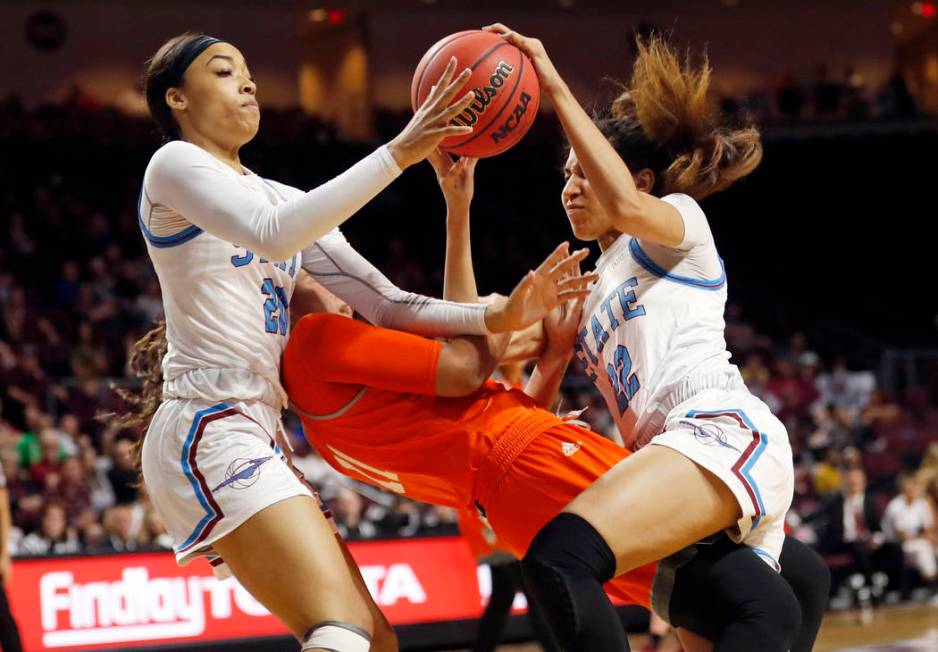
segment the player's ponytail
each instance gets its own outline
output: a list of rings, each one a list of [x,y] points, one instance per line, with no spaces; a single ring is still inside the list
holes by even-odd
[[[162,400],[162,387],[163,383],[162,362],[167,350],[166,330],[165,321],[160,321],[135,343],[128,354],[128,366],[133,376],[140,381],[140,389],[132,390],[114,385],[112,389],[127,407],[126,411],[103,414],[98,418],[115,428],[129,428],[144,433],[135,444],[134,454],[138,467],[140,447],[151,420]]]
[[[658,35],[645,40],[640,40],[631,82],[606,113],[598,117],[597,124],[633,171],[648,168],[656,174],[655,194],[684,193],[698,199],[726,188],[735,181],[751,173],[762,160],[762,147],[759,133],[754,127],[730,128],[718,125],[707,99],[711,69],[706,54],[699,66],[694,66],[688,56],[682,57]]]

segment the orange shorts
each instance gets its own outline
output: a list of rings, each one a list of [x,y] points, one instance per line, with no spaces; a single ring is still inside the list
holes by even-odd
[[[500,543],[519,557],[523,556],[537,532],[580,493],[629,454],[627,450],[594,433],[571,424],[561,424],[541,433],[516,457],[491,498],[482,507]],[[657,566],[653,562],[620,575],[606,585],[607,593],[626,602],[650,608],[650,593]]]

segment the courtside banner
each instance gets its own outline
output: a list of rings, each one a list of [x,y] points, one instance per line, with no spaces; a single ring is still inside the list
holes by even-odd
[[[27,652],[43,650],[85,650],[188,643],[286,635],[286,629],[233,579],[217,581],[204,559],[179,569],[171,553],[144,553],[106,556],[16,560],[7,591]],[[477,568],[465,543],[458,537],[429,538],[350,543],[350,549],[374,598],[392,623],[398,625],[478,618],[490,591],[488,567]],[[515,607],[524,608],[523,597],[518,596]]]

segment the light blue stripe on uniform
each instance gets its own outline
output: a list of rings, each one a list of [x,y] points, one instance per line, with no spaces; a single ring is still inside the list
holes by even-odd
[[[703,290],[714,291],[721,289],[726,283],[725,265],[721,257],[719,258],[722,272],[721,276],[715,279],[698,279],[676,275],[665,270],[655,263],[640,246],[637,238],[632,238],[629,243],[629,252],[632,258],[641,266],[649,272],[662,279]]]
[[[199,522],[192,533],[180,546],[176,547],[177,552],[183,550],[194,543],[207,525],[217,514],[210,504],[191,468],[188,459],[190,449],[202,420],[207,416],[229,409],[229,405],[225,403],[220,403],[208,408],[201,410],[194,415],[193,421],[182,448],[181,463],[184,474],[188,480],[200,504],[205,511],[205,515]]]
[[[750,546],[753,551],[758,555],[762,557],[771,561],[774,569],[778,572],[780,569],[780,564],[770,553],[763,549],[755,546]]]
[[[203,233],[202,229],[194,225],[192,225],[174,234],[167,236],[158,236],[149,231],[142,219],[142,210],[143,188],[141,187],[137,211],[138,223],[146,239],[154,246],[160,248],[167,248],[177,246],[185,243]]]
[[[762,516],[766,514],[766,509],[757,485],[750,472],[753,467],[767,447],[767,436],[755,427],[755,426],[742,409],[728,408],[719,410],[691,410],[686,417],[693,418],[699,416],[716,415],[730,413],[738,415],[745,425],[749,428],[752,433],[759,433],[759,442],[748,459],[739,470],[739,474],[749,485],[755,497],[759,512],[753,519],[751,529],[755,529],[761,520]]]

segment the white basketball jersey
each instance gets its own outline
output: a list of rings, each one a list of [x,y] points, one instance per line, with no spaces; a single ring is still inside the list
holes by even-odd
[[[164,397],[214,400],[259,400],[278,408],[286,405],[286,395],[280,383],[279,364],[290,327],[288,309],[301,259],[299,252],[286,261],[269,261],[244,248],[216,237],[196,226],[171,208],[151,203],[147,190],[152,163],[144,178],[138,214],[150,257],[160,282],[167,327],[168,352],[163,361]],[[232,180],[271,204],[280,203],[299,191],[251,174],[239,175],[219,161],[206,157],[206,165],[215,165]]]
[[[717,372],[735,372],[724,339],[724,309],[727,295],[725,274],[705,216],[697,203],[688,195],[674,194],[662,198],[679,209],[685,224],[685,240],[679,247],[671,248],[643,242],[626,234],[621,235],[598,259],[595,271],[600,275],[586,301],[576,347],[576,355],[582,368],[602,394],[617,425],[626,447],[635,451],[659,433],[647,427],[650,414],[662,399],[687,379]]]

